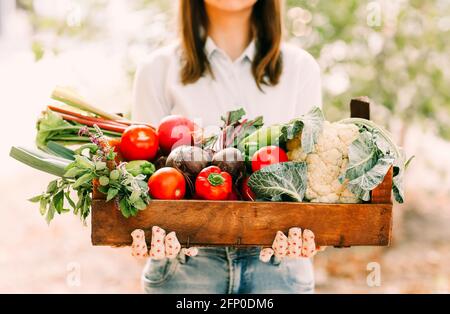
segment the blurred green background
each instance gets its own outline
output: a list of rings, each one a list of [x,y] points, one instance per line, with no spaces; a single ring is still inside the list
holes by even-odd
[[[318,61],[322,70],[325,114],[329,121],[349,116],[348,103],[353,96],[367,95],[377,104],[372,107],[372,119],[387,127],[409,156],[417,155],[405,178],[407,202],[395,208],[393,245],[388,248],[353,248],[345,250],[329,249],[315,259],[318,292],[449,292],[450,278],[450,141],[450,0],[383,0],[377,1],[335,0],[287,0],[285,8],[285,39],[309,51]],[[89,230],[72,217],[58,217],[50,227],[46,226],[36,209],[25,199],[40,192],[49,178],[10,160],[7,155],[10,146],[33,142],[35,120],[46,104],[51,90],[57,84],[70,85],[107,110],[118,112],[128,112],[132,102],[131,89],[134,72],[139,62],[153,50],[176,39],[177,0],[0,0],[0,94],[7,117],[4,128],[16,130],[15,136],[6,137],[1,144],[1,161],[5,167],[0,186],[4,193],[0,238],[9,240],[0,246],[0,292],[139,292],[139,274],[143,263],[131,259],[126,249],[92,248],[89,241]],[[373,287],[367,284],[368,266],[372,262],[381,264],[382,285]],[[73,265],[79,265],[82,280],[80,285],[73,285],[68,281]]]

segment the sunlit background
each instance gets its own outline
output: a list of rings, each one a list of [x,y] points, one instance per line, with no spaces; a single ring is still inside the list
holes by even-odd
[[[286,40],[306,49],[316,57],[322,68],[325,112],[328,120],[332,121],[348,116],[348,104],[352,96],[368,95],[377,103],[372,112],[372,118],[390,130],[409,156],[416,156],[406,175],[407,203],[395,207],[393,245],[388,248],[373,248],[329,249],[315,258],[318,293],[343,292],[387,293],[408,292],[450,292],[450,106],[450,4],[448,0],[335,1],[315,0],[304,1],[288,0],[286,4]],[[0,0],[0,98],[3,136],[0,145],[0,158],[2,169],[0,177],[1,205],[0,228],[0,292],[140,292],[139,277],[143,262],[131,258],[127,249],[100,248],[90,246],[90,229],[71,216],[57,217],[50,227],[46,225],[37,208],[25,200],[42,191],[51,177],[35,171],[9,158],[8,153],[11,145],[33,145],[35,120],[48,101],[50,92],[55,85],[70,85],[97,104],[112,112],[128,112],[132,102],[131,89],[134,72],[139,61],[152,51],[176,38],[176,0]],[[381,266],[381,285],[373,287],[367,284],[368,264],[374,262]]]

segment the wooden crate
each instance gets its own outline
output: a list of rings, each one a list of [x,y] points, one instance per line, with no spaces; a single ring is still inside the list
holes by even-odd
[[[293,226],[310,229],[316,234],[316,244],[339,247],[360,246],[385,246],[390,244],[392,221],[392,168],[382,184],[372,191],[371,203],[355,204],[328,204],[281,202],[208,201],[189,200],[173,201],[153,200],[146,210],[129,219],[124,218],[113,202],[106,203],[102,194],[94,193],[92,208],[92,232],[91,237],[93,245],[122,246],[132,245],[131,232],[136,229],[144,229],[149,244],[151,236],[151,227],[156,225],[168,231],[176,231],[179,241],[186,246],[271,246],[275,235],[278,230],[286,232]],[[352,99],[351,107],[352,117],[370,118],[368,103]]]

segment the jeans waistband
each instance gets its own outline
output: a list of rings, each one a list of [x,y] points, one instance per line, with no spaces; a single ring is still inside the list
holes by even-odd
[[[210,255],[208,256],[214,255],[224,257],[236,258],[243,257],[252,256],[256,256],[260,254],[261,247],[205,247],[199,247],[198,250],[199,251],[198,255],[201,256]]]

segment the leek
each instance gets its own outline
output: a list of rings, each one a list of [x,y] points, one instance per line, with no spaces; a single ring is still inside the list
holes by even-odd
[[[75,156],[74,158],[75,153],[74,151],[64,146],[52,141],[49,141],[47,145],[47,150],[54,155],[64,158],[68,160],[75,160]]]
[[[41,171],[61,177],[63,177],[65,172],[65,168],[72,162],[66,159],[54,156],[41,152],[20,147],[12,147],[10,152],[10,156],[15,159],[31,167]]]

